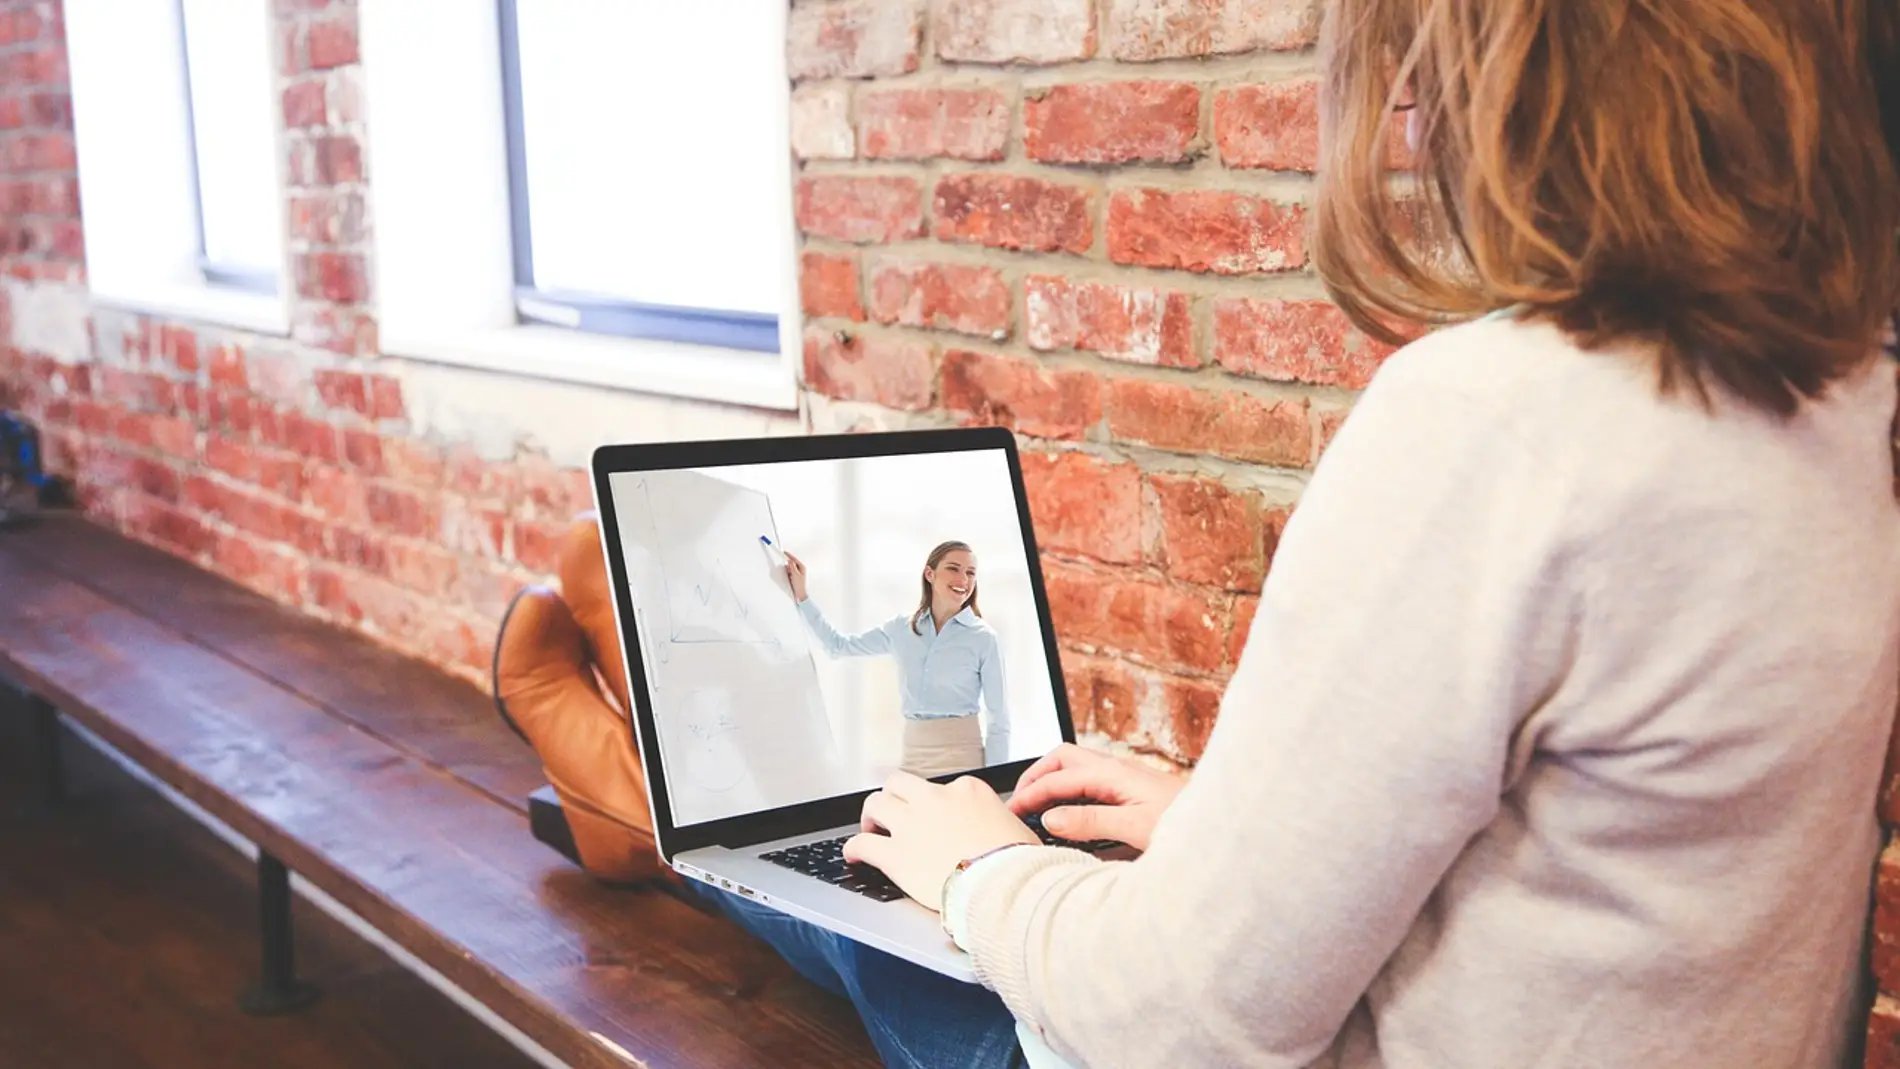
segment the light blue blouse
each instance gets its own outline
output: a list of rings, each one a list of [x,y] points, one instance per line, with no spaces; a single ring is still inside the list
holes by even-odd
[[[841,633],[830,624],[810,597],[799,604],[799,610],[824,650],[832,657],[892,655],[898,664],[902,716],[911,720],[976,715],[980,704],[989,710],[990,722],[985,742],[986,760],[992,764],[1007,760],[1010,725],[1004,667],[997,633],[970,609],[962,609],[939,630],[927,614],[912,631],[910,615],[898,616],[873,629],[852,636]]]

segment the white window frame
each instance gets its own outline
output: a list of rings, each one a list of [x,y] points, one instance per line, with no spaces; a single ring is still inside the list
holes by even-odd
[[[65,0],[64,16],[75,123],[75,140],[89,293],[94,303],[284,336],[290,332],[290,264],[286,223],[278,232],[279,268],[274,292],[220,283],[205,271],[181,7],[175,3],[126,3],[122,0]],[[280,109],[275,109],[275,187],[280,200],[286,187],[285,140]],[[257,45],[273,58],[277,51],[268,34]],[[266,6],[270,0],[236,0]]]
[[[789,76],[784,80],[781,173],[765,177],[784,224],[778,246],[785,281],[778,319],[779,352],[768,353],[580,331],[521,321],[517,306],[515,251],[499,6],[492,0],[361,0],[359,13],[377,304],[381,348],[386,355],[597,386],[785,411],[797,411],[802,349],[792,202]]]

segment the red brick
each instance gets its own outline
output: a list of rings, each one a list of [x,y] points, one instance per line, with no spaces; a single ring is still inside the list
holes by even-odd
[[[1306,264],[1303,209],[1296,205],[1283,205],[1243,193],[1206,190],[1174,191],[1142,189],[1116,192],[1109,203],[1107,225],[1108,254],[1116,263],[1232,275],[1296,270]]]
[[[806,384],[821,394],[842,400],[874,402],[894,409],[921,410],[930,407],[933,398],[935,370],[931,345],[886,336],[865,336],[808,327],[804,340],[804,372]]]
[[[27,169],[37,171],[73,171],[76,166],[76,146],[73,134],[65,132],[39,134],[25,140],[29,165]]]
[[[1865,1060],[1857,1069],[1900,1069],[1900,1000],[1883,993],[1877,993],[1868,1019]]]
[[[1881,990],[1889,992],[1900,991],[1900,844],[1889,844],[1882,853],[1877,867],[1871,953],[1871,967]]]
[[[1065,651],[1061,659],[1073,721],[1078,732],[1097,731],[1115,740],[1126,740],[1135,734],[1139,725],[1135,682],[1125,666],[1115,661]]]
[[[307,564],[295,555],[263,544],[239,534],[219,534],[212,549],[213,561],[220,572],[266,595],[286,601],[301,602],[306,588]]]
[[[366,237],[364,200],[361,194],[353,192],[339,193],[322,192],[313,194],[293,194],[290,199],[290,233],[294,239],[319,244],[356,244]]]
[[[849,85],[841,83],[799,86],[791,93],[790,126],[792,151],[798,159],[850,159],[856,156],[856,139],[851,118],[851,91]]]
[[[295,129],[324,126],[328,121],[325,84],[319,78],[296,83],[285,89],[282,95],[282,106],[285,128]]]
[[[801,256],[800,289],[804,314],[813,317],[834,317],[862,321],[866,315],[859,296],[858,263],[856,255],[835,255],[806,251]]]
[[[149,418],[150,447],[169,456],[194,460],[197,455],[197,429],[191,421],[183,418],[156,415]]]
[[[516,521],[511,528],[513,559],[525,567],[537,573],[551,574],[558,569],[562,541],[568,526],[565,522]]]
[[[268,412],[260,405],[255,403],[249,395],[235,391],[213,390],[208,393],[206,399],[206,420],[211,429],[239,438],[248,437],[260,424],[260,412]]]
[[[328,464],[310,464],[306,470],[307,481],[304,498],[307,504],[337,524],[359,527],[371,526],[367,492],[368,484],[361,475]]]
[[[1149,683],[1150,687],[1159,686],[1167,719],[1165,734],[1157,732],[1169,742],[1162,747],[1166,756],[1183,763],[1192,763],[1200,760],[1219,713],[1223,694],[1223,687],[1202,681],[1177,678],[1166,678]]]
[[[1102,388],[1100,378],[1091,372],[1079,369],[1046,367],[1034,361],[994,354],[959,351],[945,353],[943,371],[943,407],[964,417],[965,423],[1006,426],[1033,437],[1077,439],[1102,418]]]
[[[42,127],[67,128],[73,125],[71,97],[70,93],[59,91],[35,93],[26,99],[26,113],[33,125]]]
[[[329,369],[319,369],[314,373],[313,381],[321,402],[330,408],[367,416],[371,410],[367,384],[363,375]]]
[[[339,440],[334,426],[296,413],[278,413],[277,419],[281,441],[271,442],[308,458],[334,464],[340,461]]]
[[[77,216],[79,207],[77,181],[69,178],[48,178],[32,183],[28,188],[28,210],[37,214],[64,216]]]
[[[906,177],[829,175],[803,175],[797,184],[795,212],[799,229],[807,235],[852,243],[883,243],[920,237],[924,234],[922,186],[914,179]]]
[[[379,477],[387,473],[382,450],[382,439],[373,432],[346,428],[342,433],[343,453],[346,462],[350,468],[369,476]]]
[[[1094,0],[939,0],[933,7],[931,38],[938,58],[957,62],[1047,64],[1090,58],[1095,53],[1097,41]]]
[[[504,511],[479,505],[458,494],[440,498],[441,520],[438,542],[449,550],[490,560],[499,559],[505,546],[508,517]]]
[[[1234,490],[1212,480],[1189,476],[1153,475],[1148,479],[1155,496],[1160,535],[1159,558],[1170,577],[1187,582],[1210,584],[1241,591],[1259,591],[1265,572],[1263,507],[1258,492]]]
[[[490,666],[490,653],[493,641],[493,627],[485,621],[479,625],[450,615],[435,613],[427,620],[421,642],[421,652],[430,661],[454,671],[474,672],[486,679]]]
[[[1011,292],[1000,270],[987,266],[916,262],[887,259],[872,263],[870,278],[871,315],[876,321],[915,327],[928,327],[1000,339],[1009,333],[1011,314]]]
[[[292,338],[303,344],[346,355],[366,356],[378,353],[378,328],[373,316],[354,309],[325,306],[300,305],[293,309]]]
[[[326,559],[376,575],[385,575],[389,565],[389,539],[382,535],[332,526],[328,531],[322,555]]]
[[[1321,409],[1314,412],[1317,425],[1314,444],[1313,463],[1317,464],[1345,421],[1350,409]]]
[[[0,130],[16,130],[26,126],[26,107],[24,99],[18,96],[0,97]]]
[[[340,17],[312,22],[306,30],[306,44],[309,66],[313,69],[327,69],[359,62],[359,54],[356,21],[352,13]]]
[[[1237,666],[1245,647],[1259,605],[1260,597],[1256,595],[1246,595],[1236,598],[1232,614],[1233,620],[1228,640],[1227,659],[1229,667]]]
[[[311,143],[314,185],[333,185],[360,182],[364,176],[361,145],[354,136],[344,135],[314,138]]]
[[[181,490],[181,480],[177,470],[160,461],[142,457],[129,458],[130,470],[130,482],[142,493],[159,500],[172,504],[179,502]]]
[[[363,258],[358,255],[328,252],[300,255],[296,261],[297,294],[305,298],[350,303],[366,301],[369,296],[368,278]]]
[[[1225,656],[1227,610],[1221,597],[1127,577],[1126,573],[1093,571],[1055,564],[1045,571],[1054,628],[1067,640],[1082,643],[1097,650],[1116,651],[1144,663],[1168,668],[1213,671],[1222,667]]]
[[[1142,82],[1060,84],[1039,93],[1031,92],[1025,102],[1025,147],[1029,158],[1049,163],[1106,164],[1142,161],[1176,164],[1197,155],[1201,90],[1193,84],[1177,82]]]
[[[1240,86],[1222,91],[1215,97],[1214,116],[1215,136],[1223,162],[1229,167],[1311,172],[1318,168],[1318,84],[1309,79],[1296,82]]]
[[[366,415],[375,420],[398,420],[406,418],[406,408],[403,397],[400,380],[388,375],[372,374],[365,377],[369,390],[370,407]]]
[[[371,521],[381,528],[398,535],[420,538],[432,538],[439,528],[439,515],[426,499],[407,490],[381,483],[371,483],[366,489],[366,500]]]
[[[1079,452],[1048,453],[1025,452],[1020,455],[1024,481],[1039,550],[1082,555],[1113,563],[1135,564],[1141,560],[1141,477],[1135,464],[1110,462]]]
[[[1304,467],[1311,453],[1312,433],[1304,400],[1269,401],[1236,391],[1207,391],[1190,386],[1142,380],[1117,380],[1112,383],[1106,408],[1110,432],[1117,438],[1180,452],[1209,453],[1244,461],[1290,467]]]
[[[518,467],[514,464],[485,460],[470,447],[462,446],[456,448],[448,459],[446,487],[452,492],[483,500],[510,503],[517,501],[521,495]]]
[[[383,440],[382,451],[388,477],[413,489],[433,490],[443,485],[447,463],[438,448],[425,441],[403,436],[394,436]]]
[[[1362,389],[1369,384],[1380,363],[1392,352],[1391,347],[1376,342],[1356,330],[1336,307],[1327,301],[1234,298],[1216,302],[1214,312],[1214,359],[1233,372],[1277,380]]]
[[[197,518],[163,502],[134,493],[127,495],[125,523],[131,531],[157,544],[171,549],[189,558],[194,558],[210,550],[215,542],[216,534]]]
[[[922,0],[833,0],[794,5],[787,31],[787,56],[790,76],[795,80],[840,77],[854,78],[898,75],[918,69],[922,13]]]
[[[318,608],[334,617],[353,623],[361,622],[364,614],[362,608],[351,595],[348,578],[342,572],[326,567],[312,567],[308,575],[310,600]]]
[[[387,546],[386,576],[394,583],[427,594],[442,595],[450,591],[457,581],[459,573],[458,557],[428,543],[391,540]]]
[[[1012,121],[1009,95],[991,88],[900,88],[875,91],[861,91],[856,102],[860,150],[866,158],[922,159],[944,157],[972,160],[1001,160],[1005,153]]]
[[[996,173],[965,173],[943,177],[936,186],[934,204],[938,240],[976,243],[1005,249],[1083,254],[1094,244],[1093,197],[1083,188],[1027,177]]]
[[[159,328],[159,348],[164,361],[185,375],[194,374],[200,368],[197,336],[188,328],[167,323]]]
[[[210,355],[208,381],[213,388],[222,388],[246,390],[250,387],[244,351],[234,343],[224,343],[214,349]]]
[[[1308,46],[1318,38],[1319,6],[1316,0],[1108,0],[1107,50],[1114,59],[1131,61],[1241,53],[1260,49],[1295,50]]]
[[[1183,293],[1155,288],[1127,288],[1104,283],[1073,281],[1057,276],[1033,275],[1025,278],[1026,339],[1031,347],[1039,350],[1076,349],[1090,351],[1111,359],[1152,366],[1193,367],[1201,363],[1194,348],[1190,298]]]
[[[464,559],[461,563],[457,584],[451,594],[453,601],[469,611],[487,619],[499,619],[515,594],[523,584],[519,567],[485,560],[478,562]]]

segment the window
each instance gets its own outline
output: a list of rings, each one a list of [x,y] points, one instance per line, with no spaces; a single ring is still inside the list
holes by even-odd
[[[799,348],[785,42],[786,8],[782,0],[705,0],[674,4],[590,0],[362,0],[360,16],[371,174],[378,211],[375,233],[380,333],[391,354],[507,372],[767,408],[796,409]],[[706,75],[711,41],[718,41],[718,75]]]
[[[201,272],[207,282],[271,294],[277,290],[282,247],[275,235],[282,228],[269,52],[260,44],[269,37],[268,11],[262,3],[232,3],[227,0],[179,0],[193,157]]]
[[[89,290],[100,303],[277,333],[288,332],[288,310],[283,287],[286,228],[269,0],[173,0],[133,4],[119,0],[67,0],[65,12]]]
[[[771,19],[747,18],[750,3],[662,4],[557,3],[499,0],[517,310],[523,319],[594,331],[772,352],[778,349],[776,308],[780,302],[775,203],[759,194],[760,176],[775,175],[787,84],[766,58],[784,47]],[[709,13],[720,22],[720,44],[743,55],[715,80],[704,80],[704,56],[680,44],[712,39]]]

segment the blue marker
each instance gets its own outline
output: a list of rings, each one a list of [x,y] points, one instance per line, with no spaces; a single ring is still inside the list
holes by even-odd
[[[778,549],[769,537],[761,535],[760,542],[775,554],[776,557],[782,559],[783,555],[783,551]]]

